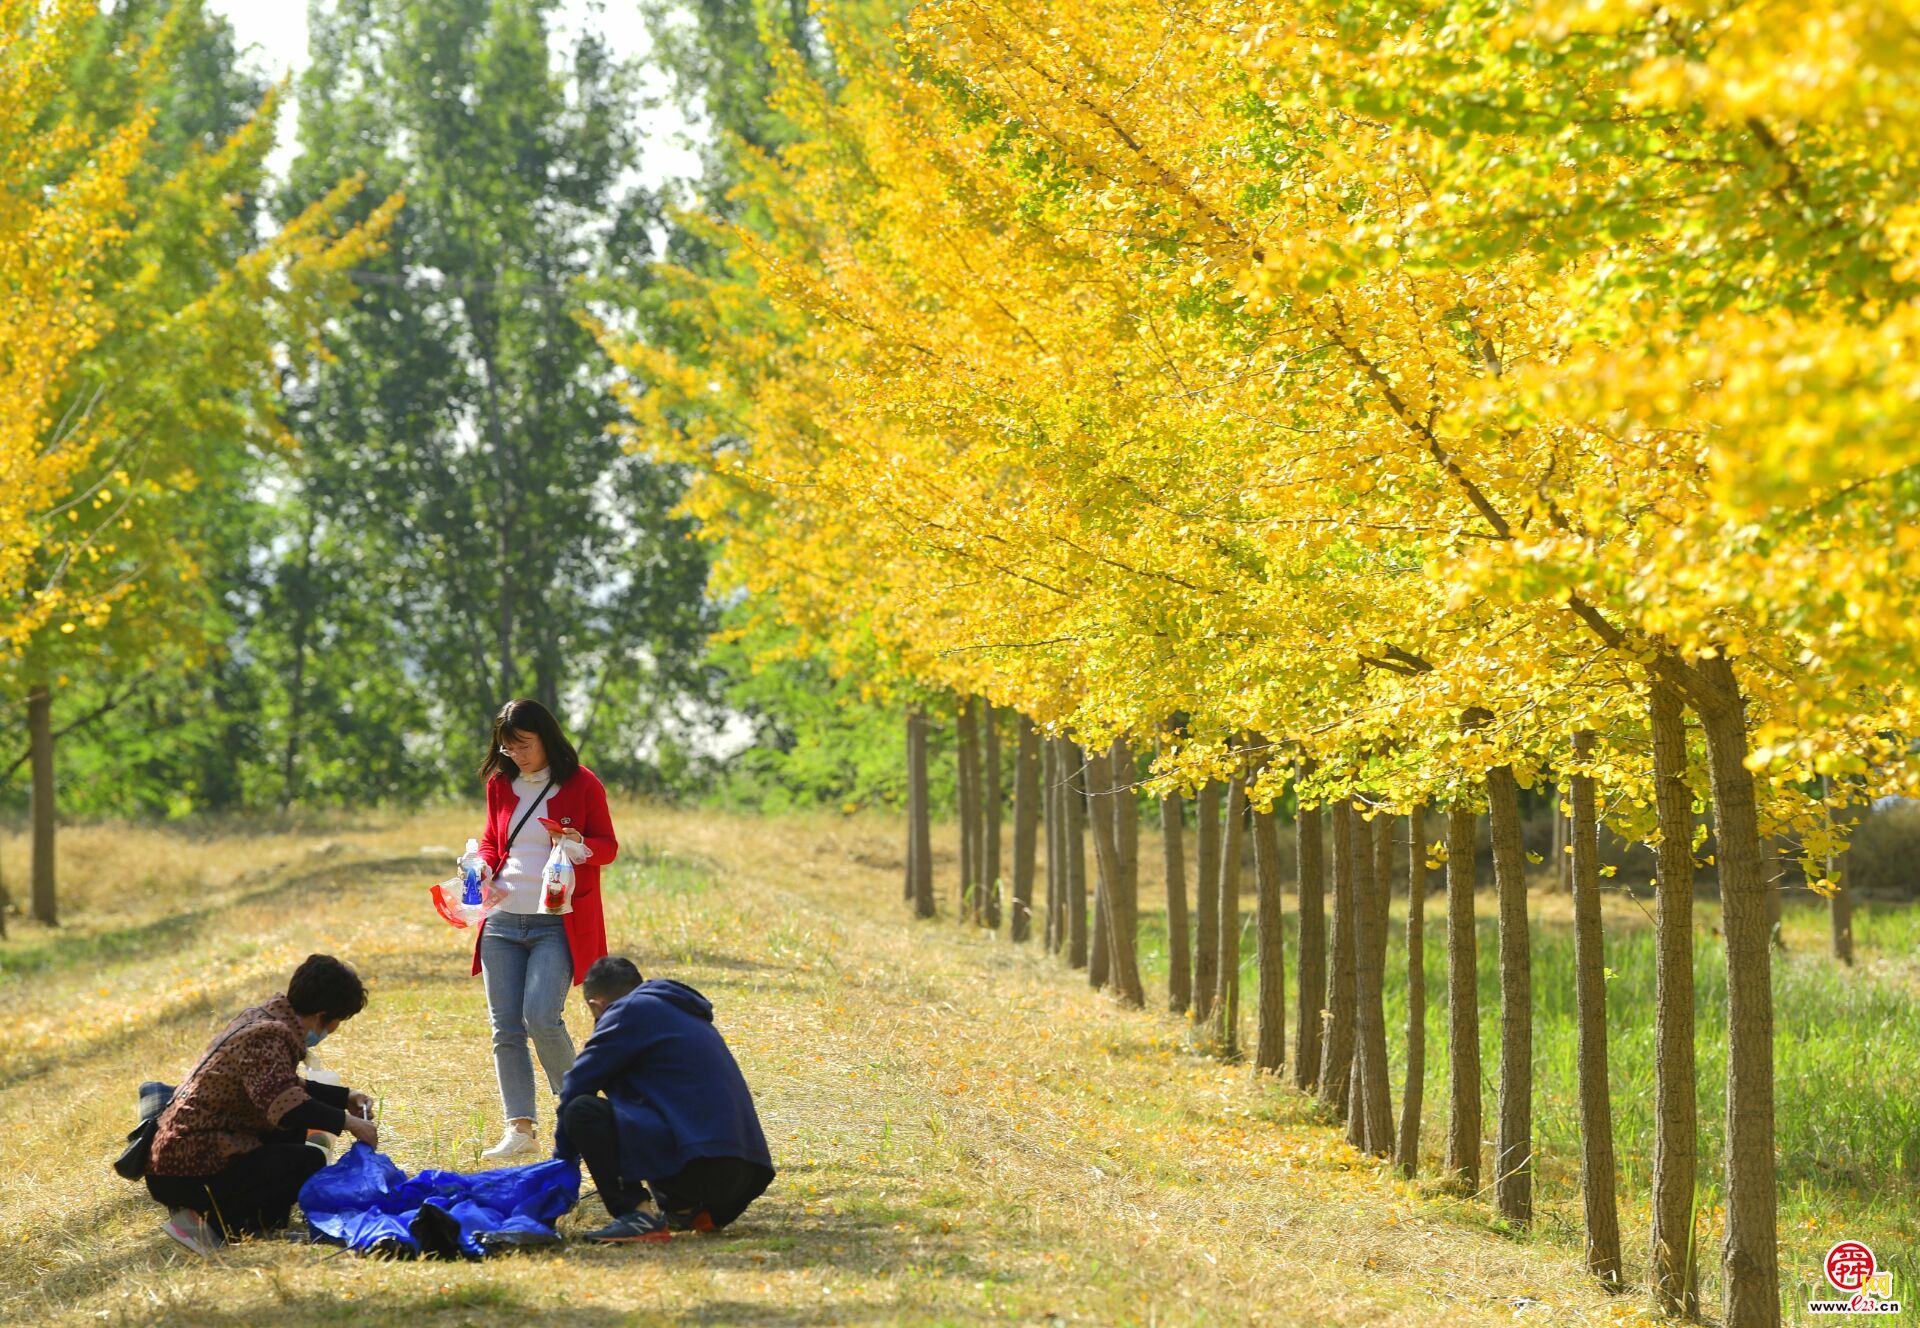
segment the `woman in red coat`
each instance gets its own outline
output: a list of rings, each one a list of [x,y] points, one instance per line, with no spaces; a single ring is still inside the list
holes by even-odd
[[[495,721],[490,753],[480,772],[487,785],[487,820],[480,851],[500,899],[487,917],[475,946],[473,972],[484,976],[496,1073],[507,1119],[502,1141],[482,1154],[488,1160],[510,1160],[540,1152],[534,1133],[535,1092],[529,1038],[556,1095],[575,1054],[563,1017],[566,993],[607,950],[600,894],[600,869],[614,860],[618,848],[602,783],[581,762],[550,711],[536,700],[516,699],[504,706]],[[558,914],[542,910],[542,871],[555,844],[562,844],[574,867],[575,883],[568,910]]]

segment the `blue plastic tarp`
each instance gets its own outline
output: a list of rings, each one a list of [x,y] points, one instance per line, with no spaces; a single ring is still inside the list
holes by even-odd
[[[523,1248],[557,1242],[554,1224],[579,1201],[580,1173],[578,1162],[558,1160],[468,1174],[429,1169],[410,1178],[388,1158],[360,1142],[338,1160],[306,1180],[298,1198],[314,1239],[341,1244],[356,1251],[475,1258],[507,1248]]]

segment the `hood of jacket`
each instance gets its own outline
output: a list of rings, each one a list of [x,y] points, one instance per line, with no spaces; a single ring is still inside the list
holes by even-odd
[[[664,1001],[689,1014],[694,1015],[709,1023],[713,1021],[713,1008],[711,1003],[702,993],[683,983],[668,979],[655,979],[644,982],[623,1000],[643,996],[650,996]]]

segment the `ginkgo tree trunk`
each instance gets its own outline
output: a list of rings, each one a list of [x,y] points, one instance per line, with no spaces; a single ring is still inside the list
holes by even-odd
[[[1408,900],[1405,936],[1407,965],[1406,1070],[1395,1155],[1397,1168],[1402,1176],[1412,1178],[1418,1170],[1425,1064],[1426,985],[1424,968],[1426,871],[1425,804],[1415,803],[1409,813]]]
[[[1844,966],[1851,966],[1854,961],[1853,931],[1852,924],[1853,900],[1848,884],[1848,855],[1843,847],[1829,855],[1824,866],[1828,885],[1829,935],[1831,953],[1836,962]],[[1844,831],[1845,823],[1840,807],[1829,802],[1829,815],[1837,827]],[[1834,781],[1829,777],[1822,776],[1822,791],[1830,800],[1835,794]]]
[[[1657,827],[1655,921],[1655,1095],[1649,1242],[1649,1278],[1657,1305],[1668,1314],[1694,1316],[1699,1309],[1695,1224],[1698,1134],[1693,963],[1693,793],[1687,782],[1687,739],[1682,694],[1656,675],[1648,681],[1647,696]]]
[[[983,804],[980,903],[975,918],[992,931],[1000,928],[1003,908],[1002,853],[1003,791],[1000,713],[994,705],[983,702],[981,799]]]
[[[1040,819],[1041,763],[1041,740],[1037,729],[1025,714],[1016,714],[1017,737],[1015,754],[1012,886],[1008,923],[1010,939],[1017,943],[1027,941],[1031,934],[1037,843]]]
[[[30,689],[27,700],[27,722],[31,754],[31,896],[34,918],[49,927],[58,923],[54,847],[56,824],[56,789],[51,713],[51,690],[43,683]]]
[[[1320,1064],[1326,977],[1323,916],[1325,883],[1321,808],[1302,805],[1298,807],[1296,827],[1297,907],[1297,1024],[1294,1042],[1293,1085],[1304,1093],[1316,1089]]]
[[[1059,954],[1066,942],[1066,907],[1068,872],[1068,805],[1066,801],[1066,779],[1060,769],[1060,740],[1041,739],[1041,803],[1046,825],[1046,954]]]
[[[928,757],[928,719],[924,710],[916,706],[908,712],[908,753],[909,889],[914,916],[925,919],[935,916],[936,906],[933,879]]]
[[[1221,806],[1223,786],[1214,780],[1201,786],[1196,799],[1196,902],[1194,936],[1195,951],[1190,1019],[1196,1032],[1209,1028],[1215,995],[1217,966],[1219,961],[1219,895],[1217,883],[1220,867]]]
[[[1486,781],[1498,908],[1501,1056],[1494,1160],[1496,1209],[1507,1221],[1524,1226],[1532,1220],[1532,987],[1525,859],[1515,778],[1511,767],[1499,766],[1488,771]]]
[[[955,750],[956,803],[958,825],[959,873],[956,919],[966,920],[974,917],[977,909],[982,847],[980,801],[979,727],[975,698],[962,698],[958,711]]]
[[[1244,775],[1238,773],[1228,782],[1219,874],[1214,884],[1218,894],[1218,921],[1213,1008],[1213,1043],[1219,1055],[1234,1061],[1240,1057],[1238,1021],[1241,923],[1239,905],[1244,826],[1247,808]]]
[[[1478,815],[1470,802],[1458,797],[1448,807],[1446,843],[1447,940],[1448,956],[1449,1105],[1444,1166],[1466,1192],[1475,1193],[1480,1189],[1480,1156],[1483,1125],[1475,900]]]
[[[1066,939],[1069,965],[1083,969],[1089,962],[1088,935],[1088,893],[1085,851],[1087,820],[1085,752],[1075,742],[1063,741],[1061,752],[1065,814],[1063,818],[1065,835]]]
[[[1117,739],[1109,748],[1088,753],[1092,832],[1107,904],[1103,915],[1108,937],[1109,984],[1122,1003],[1135,1008],[1145,1004],[1137,958],[1135,905],[1130,895],[1123,856],[1121,814],[1117,804],[1122,797],[1131,798],[1130,785],[1115,775],[1121,763],[1115,757],[1125,753],[1125,740]]]
[[[1159,799],[1166,902],[1168,962],[1168,1010],[1176,1016],[1184,1016],[1192,999],[1192,943],[1190,935],[1184,848],[1184,800],[1178,793],[1168,793]]]
[[[1355,1006],[1348,1139],[1356,1148],[1382,1156],[1391,1155],[1394,1145],[1387,1062],[1384,1005],[1387,908],[1389,883],[1380,869],[1389,856],[1383,850],[1392,820],[1382,812],[1370,820],[1355,814],[1352,831],[1354,868],[1353,929]]]
[[[1581,1187],[1585,1209],[1587,1269],[1607,1285],[1618,1287],[1622,1279],[1607,1051],[1606,975],[1599,890],[1598,825],[1594,776],[1580,766],[1592,761],[1595,737],[1590,729],[1573,734],[1574,769],[1570,781],[1570,837],[1574,896],[1578,1087],[1581,1129]]]
[[[1254,1061],[1255,1070],[1278,1074],[1285,1062],[1286,1004],[1286,973],[1282,903],[1281,841],[1276,816],[1271,807],[1254,812],[1252,833],[1258,892],[1256,926],[1258,949],[1258,1015]]]
[[[1353,814],[1349,798],[1340,795],[1331,802],[1332,843],[1331,866],[1333,902],[1329,920],[1330,954],[1323,1007],[1326,1012],[1318,1086],[1319,1100],[1344,1120],[1348,1115],[1354,1036],[1355,987],[1354,898],[1356,839]]]

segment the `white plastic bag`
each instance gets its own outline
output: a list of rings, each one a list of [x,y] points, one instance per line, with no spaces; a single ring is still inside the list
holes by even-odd
[[[554,844],[543,870],[538,913],[548,915],[563,914],[572,912],[571,899],[575,882],[574,864],[567,847],[568,841],[563,838]]]
[[[480,854],[477,840],[469,839],[459,862],[460,874],[431,887],[431,896],[435,909],[448,922],[459,929],[477,926],[496,902],[498,893],[486,878],[485,864]]]

